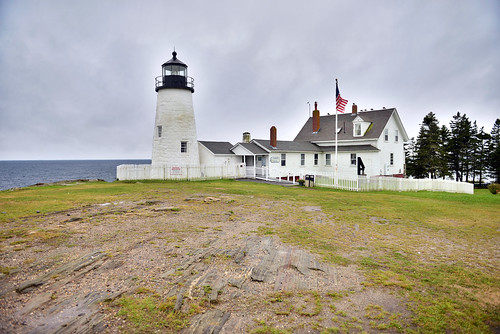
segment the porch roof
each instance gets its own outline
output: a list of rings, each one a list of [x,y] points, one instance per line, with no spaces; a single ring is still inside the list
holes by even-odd
[[[206,141],[199,141],[199,143],[206,147],[211,152],[216,155],[234,155],[234,153],[230,150],[233,146],[231,143],[227,142]]]
[[[261,147],[256,144],[252,142],[248,143],[241,143],[243,142],[238,143],[231,148],[231,150],[232,150],[238,146],[241,146],[252,154],[255,155],[266,155],[269,153]]]

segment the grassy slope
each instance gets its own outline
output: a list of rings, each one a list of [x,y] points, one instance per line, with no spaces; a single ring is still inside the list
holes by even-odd
[[[364,271],[367,278],[366,285],[390,287],[410,300],[409,307],[414,314],[415,323],[421,332],[489,332],[488,325],[500,326],[500,261],[498,257],[500,240],[500,196],[494,196],[485,190],[477,191],[475,195],[421,192],[394,193],[390,192],[357,193],[315,188],[288,188],[272,185],[230,181],[195,182],[91,183],[37,187],[0,192],[0,238],[9,238],[9,235],[23,233],[22,229],[9,229],[9,222],[28,215],[42,214],[98,203],[155,198],[156,190],[168,188],[175,192],[212,194],[231,193],[263,197],[273,201],[289,201],[298,207],[316,204],[333,224],[325,224],[320,221],[310,221],[296,212],[276,212],[276,219],[280,224],[271,225],[261,232],[278,234],[284,242],[297,244],[323,256],[325,260],[340,265],[354,264]]]

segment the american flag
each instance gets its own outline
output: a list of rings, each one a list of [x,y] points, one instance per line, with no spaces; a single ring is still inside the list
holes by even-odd
[[[337,79],[336,80],[336,110],[339,112],[344,113],[345,109],[345,107],[347,104],[348,100],[342,98],[339,91]]]

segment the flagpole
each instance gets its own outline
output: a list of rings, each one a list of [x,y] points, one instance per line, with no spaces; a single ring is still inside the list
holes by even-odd
[[[337,105],[335,108],[336,112],[335,115],[335,167],[334,184],[336,185],[338,184],[337,180],[338,170],[338,114]],[[337,91],[338,83],[337,79],[335,79],[336,83],[336,93]]]
[[[339,130],[338,125],[338,111],[342,112],[342,114],[345,110],[345,105],[346,105],[348,101],[344,99],[340,96],[339,88],[338,87],[338,81],[339,80],[335,79],[336,83],[336,110],[335,127],[336,125],[335,132],[335,184],[338,185],[338,134]]]

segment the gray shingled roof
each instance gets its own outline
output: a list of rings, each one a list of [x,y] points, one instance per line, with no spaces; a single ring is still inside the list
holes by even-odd
[[[321,148],[314,144],[308,142],[296,141],[277,141],[277,147],[273,149],[270,145],[270,140],[255,139],[251,142],[255,142],[270,151],[279,152],[321,152]]]
[[[365,121],[373,123],[371,129],[362,137],[353,137],[353,126],[352,122],[356,117],[350,113],[338,114],[338,127],[342,128],[338,135],[338,141],[357,139],[374,139],[379,138],[388,121],[395,110],[395,108],[389,108],[391,109],[386,109],[362,112],[358,112],[357,116],[359,116]],[[294,140],[295,141],[306,141],[310,142],[335,140],[335,115],[320,116],[320,130],[316,133],[312,133],[312,117],[309,118]]]
[[[270,140],[255,139],[248,143],[240,143],[236,144],[244,147],[254,154],[259,155],[267,155],[269,152],[264,149],[266,149],[272,152],[335,152],[335,146],[319,146],[313,143],[297,141],[277,141],[277,147],[273,149],[270,145]],[[338,146],[338,152],[380,151],[379,149],[371,145],[365,144],[367,145],[348,145]]]
[[[227,142],[206,141],[199,141],[199,142],[214,154],[234,155],[234,153],[230,150],[233,146],[231,143]]]
[[[379,149],[371,145],[341,145],[343,146],[338,146],[338,152],[351,152],[370,151],[380,151]],[[324,152],[334,152],[335,150],[335,146],[319,146],[323,153]]]
[[[265,155],[269,153],[256,144],[252,142],[248,143],[241,143],[237,143],[242,146],[251,152],[251,153],[259,155]]]

